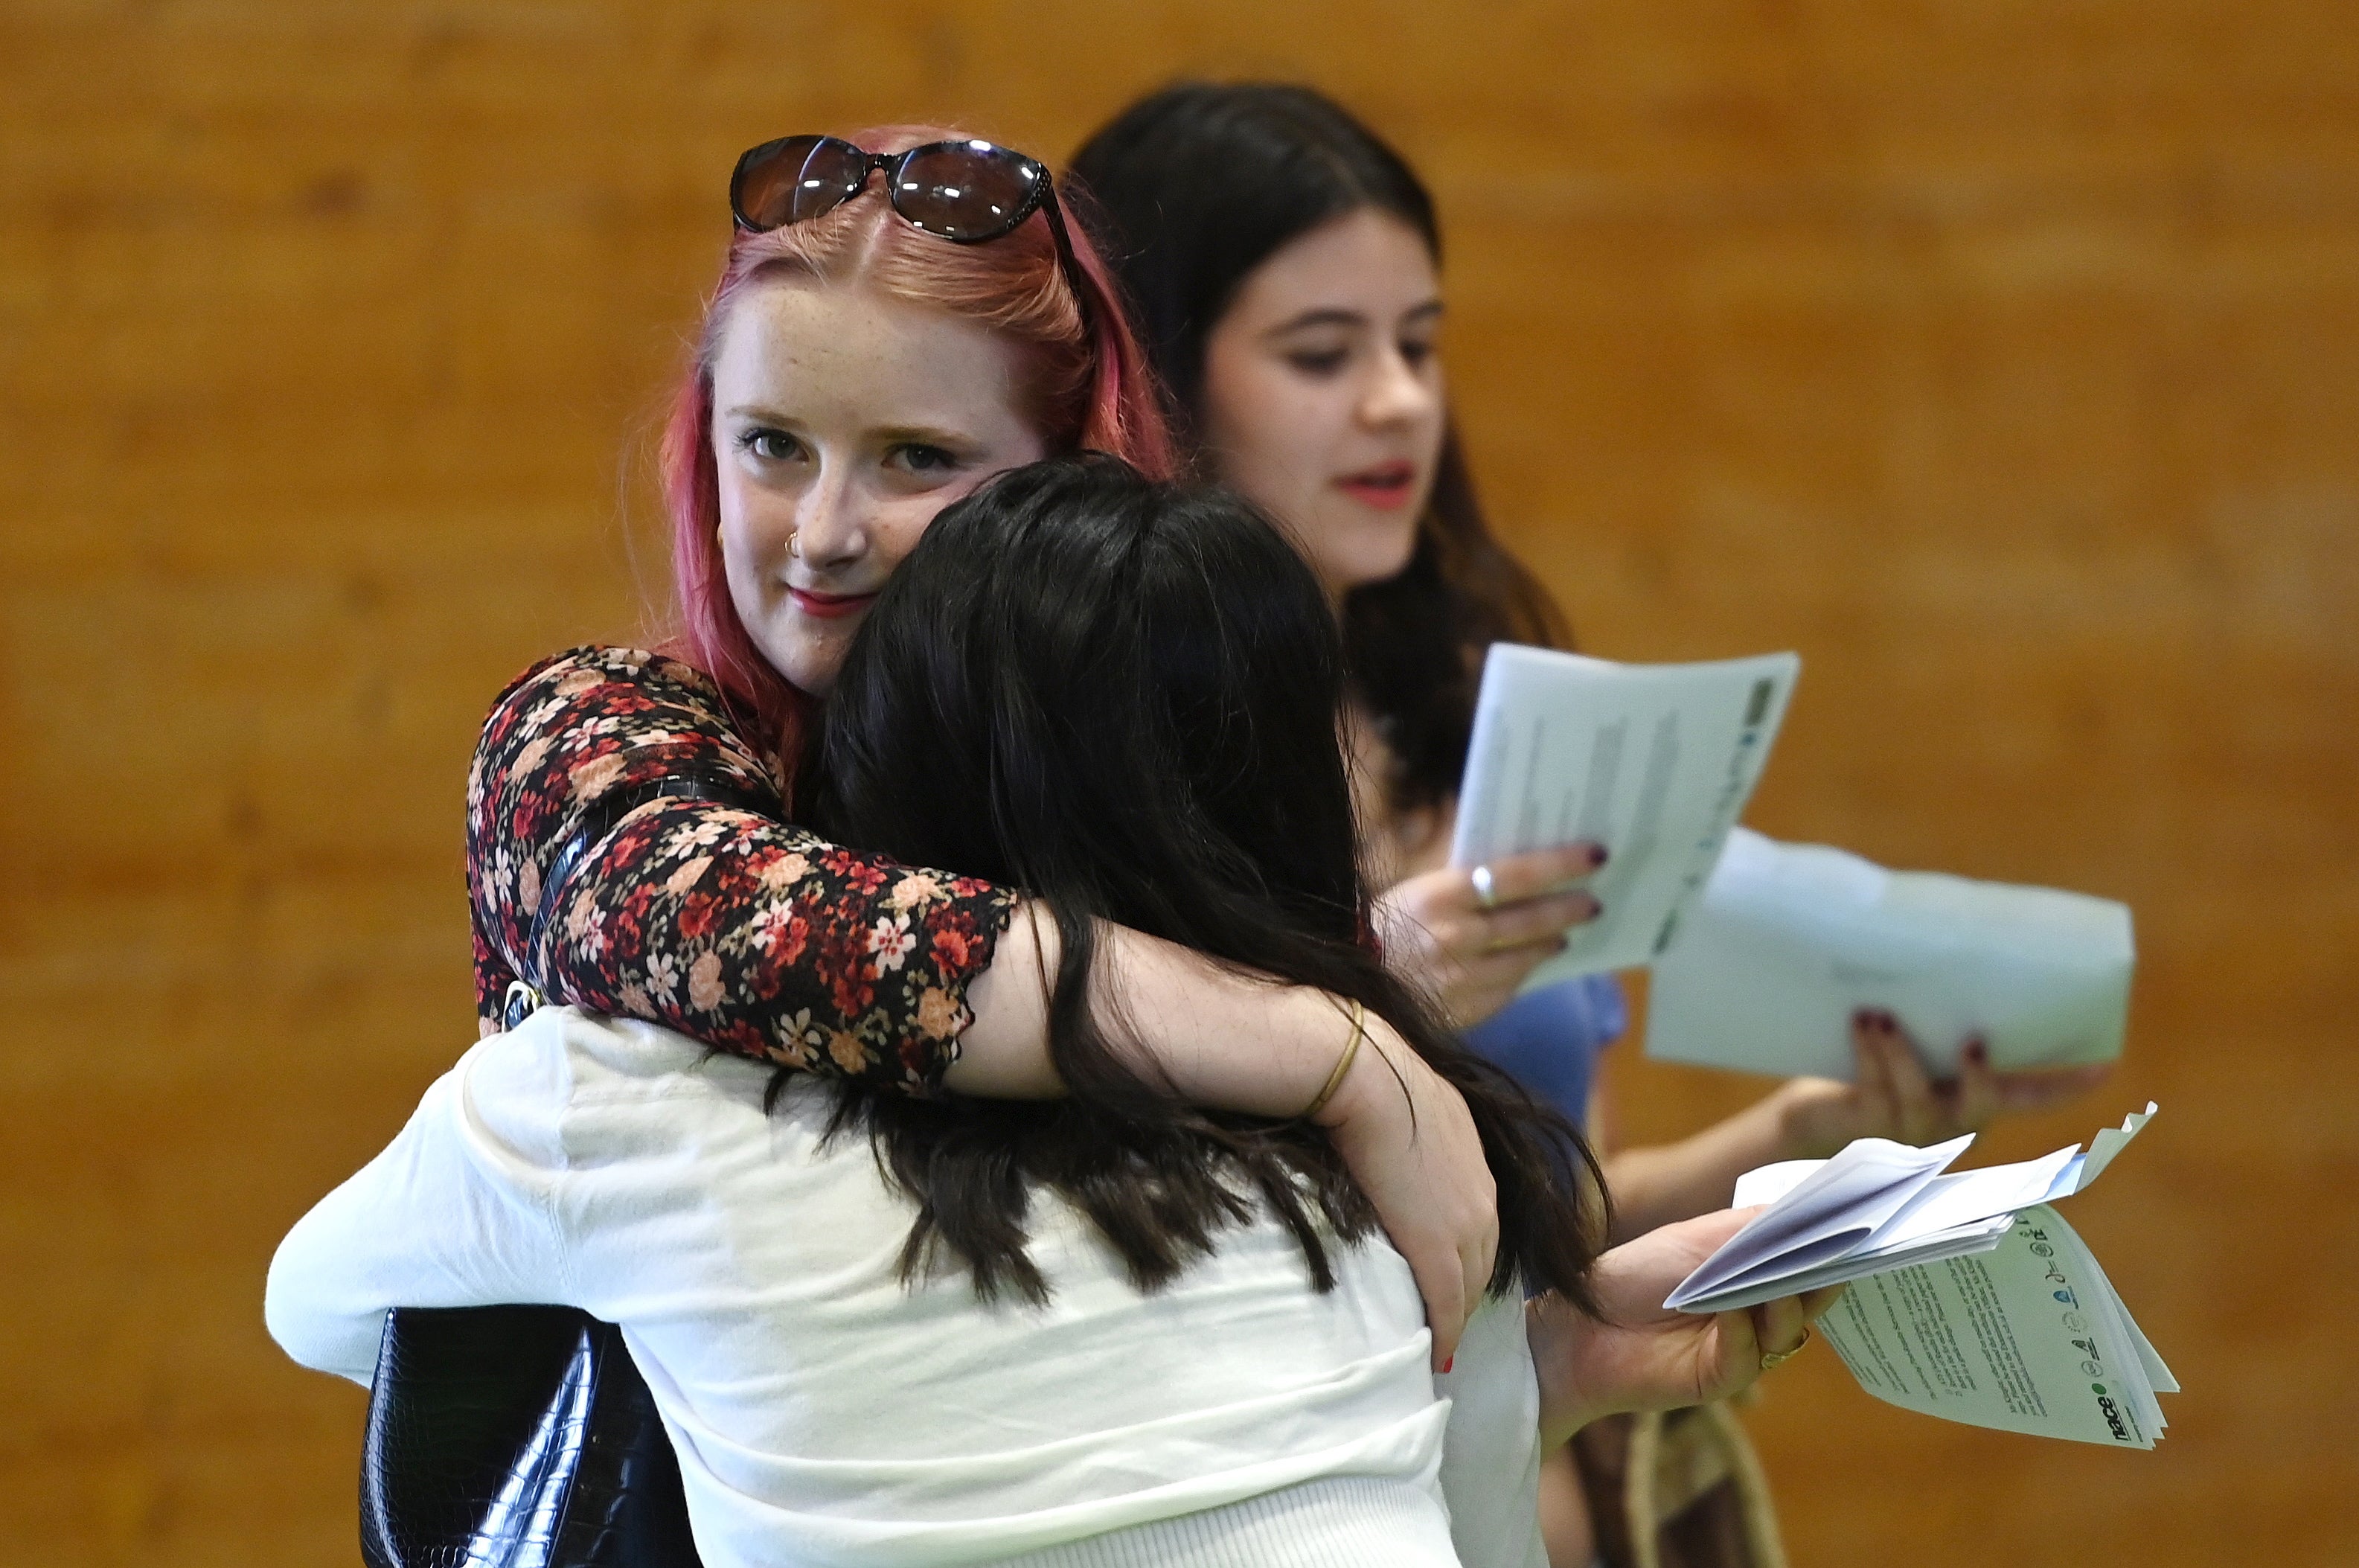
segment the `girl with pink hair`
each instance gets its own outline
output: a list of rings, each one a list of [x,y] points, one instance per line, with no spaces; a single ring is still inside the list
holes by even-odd
[[[1057,453],[1096,448],[1159,478],[1173,462],[1143,356],[1095,251],[1062,220],[1047,169],[1018,153],[935,128],[769,142],[742,158],[731,189],[737,230],[662,444],[682,629],[664,648],[578,648],[535,665],[497,699],[484,729],[469,784],[469,870],[482,1029],[514,1023],[541,997],[662,1024],[730,1052],[906,1093],[1053,1097],[1042,977],[1057,969],[1057,935],[1016,890],[837,847],[795,822],[795,775],[806,731],[874,597],[940,511],[999,473]],[[1332,1086],[1318,1116],[1419,1282],[1441,1367],[1492,1271],[1496,1225],[1492,1180],[1462,1101],[1375,1021],[1371,1044]],[[1321,1094],[1349,1039],[1340,1002],[1310,986],[1276,986],[1133,931],[1107,926],[1102,949],[1136,1051],[1183,1100],[1224,1111],[1292,1116]]]
[[[1534,1563],[1538,1443],[1604,1411],[1742,1387],[1791,1348],[1822,1299],[1696,1321],[1654,1304],[1742,1218],[1714,1214],[1595,1259],[1588,1160],[1571,1130],[1467,1055],[1373,952],[1338,726],[1342,651],[1318,583],[1267,521],[1236,497],[1158,485],[1171,464],[1137,352],[1093,254],[1065,231],[1045,169],[989,143],[893,132],[767,143],[741,160],[732,194],[740,229],[665,443],[684,628],[672,652],[580,648],[531,670],[495,706],[470,784],[471,871],[484,1033],[388,1150],[298,1225],[274,1262],[266,1315],[298,1360],[369,1381],[388,1311],[552,1301],[620,1324],[674,1442],[699,1547],[715,1561],[1131,1563]],[[803,808],[900,861],[826,842]],[[935,1279],[940,1242],[973,1287]]]

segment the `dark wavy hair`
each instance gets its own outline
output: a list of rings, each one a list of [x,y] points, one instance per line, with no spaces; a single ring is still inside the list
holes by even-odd
[[[1143,1290],[1164,1285],[1261,1203],[1290,1229],[1321,1290],[1333,1284],[1327,1237],[1364,1237],[1374,1215],[1319,1127],[1193,1110],[1135,1067],[1121,1013],[1094,984],[1101,922],[1115,922],[1194,949],[1244,974],[1332,991],[1386,1020],[1467,1100],[1497,1183],[1501,1236],[1495,1290],[1518,1279],[1583,1302],[1602,1210],[1593,1160],[1570,1124],[1459,1045],[1425,1000],[1392,976],[1368,943],[1350,788],[1338,739],[1344,684],[1337,628],[1313,575],[1275,528],[1243,500],[1218,489],[1157,485],[1113,457],[1055,458],[1004,475],[940,514],[871,607],[831,695],[814,768],[813,821],[840,842],[1025,888],[1054,918],[1062,950],[1049,986],[1049,1046],[1069,1097],[1044,1103],[905,1096],[840,1085],[833,1130],[865,1129],[884,1168],[919,1209],[901,1260],[906,1278],[930,1265],[940,1247],[967,1264],[979,1294],[1045,1300],[1049,1288],[1027,1251],[1027,1197],[1052,1188],[1094,1223]]]
[[[1072,158],[1077,212],[1124,283],[1183,442],[1197,448],[1207,338],[1249,275],[1288,243],[1351,212],[1375,207],[1411,225],[1440,265],[1442,246],[1430,194],[1400,155],[1338,103],[1309,88],[1292,84],[1180,82],[1139,100],[1089,138]],[[1352,591],[1343,610],[1350,677],[1397,759],[1391,803],[1401,811],[1439,804],[1454,794],[1464,767],[1483,652],[1495,640],[1569,647],[1570,628],[1548,591],[1494,539],[1485,522],[1454,424],[1447,428],[1431,495],[1409,563],[1397,577]]]

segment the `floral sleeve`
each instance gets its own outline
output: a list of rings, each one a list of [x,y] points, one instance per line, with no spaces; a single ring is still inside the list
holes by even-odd
[[[787,822],[775,769],[735,727],[710,678],[677,659],[620,648],[582,648],[528,670],[495,703],[478,746],[468,789],[468,866],[481,1019],[495,1029],[511,979],[533,975],[550,1000],[660,1023],[734,1052],[929,1094],[956,1056],[958,1037],[973,1018],[963,997],[1012,916],[1016,894],[985,883],[845,850]],[[653,798],[625,812],[588,854],[562,868],[554,865],[567,842],[617,801],[679,778],[695,778],[732,799]],[[560,876],[536,945],[545,876]]]

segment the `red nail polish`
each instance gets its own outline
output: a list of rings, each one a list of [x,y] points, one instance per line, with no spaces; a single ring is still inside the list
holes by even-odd
[[[1451,1357],[1446,1358],[1440,1369],[1443,1374],[1447,1374],[1451,1372],[1454,1365],[1454,1354]]]

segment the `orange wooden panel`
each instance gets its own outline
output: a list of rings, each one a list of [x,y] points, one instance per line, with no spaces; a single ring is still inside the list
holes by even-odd
[[[2165,1115],[2076,1218],[2189,1388],[2159,1454],[2115,1455],[1940,1426],[1886,1411],[1816,1356],[1774,1380],[1757,1419],[1799,1562],[2325,1563],[2349,1558],[2354,1132],[2351,1025],[2359,998],[2359,30],[2334,0],[1560,4],[1052,4],[322,5],[210,0],[133,8],[24,4],[0,12],[0,1560],[70,1565],[319,1563],[352,1552],[357,1392],[286,1365],[260,1329],[261,1270],[288,1222],[393,1131],[420,1087],[472,1038],[459,848],[461,774],[483,703],[527,659],[567,642],[636,633],[663,578],[644,447],[723,240],[723,174],[742,146],[788,130],[946,117],[1054,156],[1135,93],[1181,71],[1307,75],[1370,113],[1431,176],[1450,227],[1451,372],[1479,473],[1502,527],[1563,596],[1590,648],[1637,659],[1799,648],[1808,670],[1755,820],[1899,863],[2087,887],[2135,904],[2144,949],[2128,1061],[2093,1104],[1995,1135],[1994,1155],[2050,1147],[2153,1094]],[[1630,1131],[1670,1138],[1744,1102],[1758,1084],[1626,1058],[1613,1068]]]

